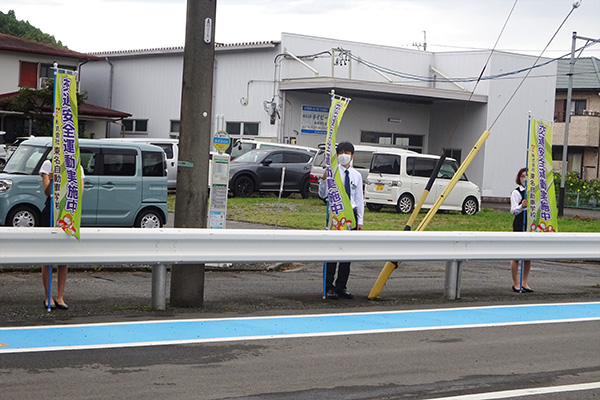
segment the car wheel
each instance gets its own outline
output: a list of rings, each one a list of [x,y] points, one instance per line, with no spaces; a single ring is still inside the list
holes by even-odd
[[[477,200],[473,197],[469,197],[463,202],[462,209],[462,214],[467,215],[475,215],[478,211],[478,204]]]
[[[414,200],[412,196],[409,194],[405,193],[400,196],[396,205],[396,209],[397,213],[407,214],[411,212],[413,212],[412,211],[414,207]]]
[[[18,206],[12,210],[8,215],[6,221],[6,226],[21,227],[35,227],[40,225],[40,218],[39,213],[35,212],[32,207],[26,206]]]
[[[379,211],[382,209],[382,205],[380,204],[371,203],[367,203],[367,206],[368,210],[375,212]]]
[[[138,228],[162,228],[162,221],[161,217],[157,211],[153,210],[143,210],[137,217],[135,221],[134,226]]]
[[[234,183],[233,192],[234,196],[239,197],[249,197],[254,191],[254,182],[250,177],[246,176],[241,176],[236,179]]]
[[[310,184],[309,179],[305,179],[302,184],[300,190],[300,194],[303,199],[305,199],[309,198],[310,194]]]

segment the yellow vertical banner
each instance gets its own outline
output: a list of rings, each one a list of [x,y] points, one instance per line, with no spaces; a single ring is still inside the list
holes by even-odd
[[[332,95],[331,104],[329,111],[325,152],[326,176],[329,210],[329,229],[344,230],[349,230],[355,227],[356,223],[350,199],[345,190],[339,190],[345,187],[339,171],[336,152],[335,148],[336,144],[336,136],[339,125],[344,112],[348,105],[350,99],[338,96]]]
[[[530,124],[528,158],[527,169],[528,173],[527,186],[526,188],[528,204],[527,209],[527,223],[528,231],[535,232],[556,232],[558,223],[554,182],[554,176],[552,168],[552,150],[551,145],[552,125],[539,120],[531,119]]]
[[[52,226],[62,228],[64,232],[80,240],[80,228],[83,187],[78,140],[78,122],[77,118],[78,112],[76,90],[76,78],[73,72],[55,69],[53,129],[52,165],[53,179],[53,213]]]

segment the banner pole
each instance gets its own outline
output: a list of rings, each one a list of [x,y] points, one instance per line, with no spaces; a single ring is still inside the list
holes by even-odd
[[[327,291],[326,287],[327,267],[327,263],[325,260],[323,270],[323,299],[326,299],[326,291]],[[329,230],[329,197],[327,197],[327,201],[326,206],[327,207],[326,214],[326,230]]]
[[[51,312],[52,287],[52,270],[53,266],[49,264],[48,269],[48,289],[47,308],[47,312]],[[53,220],[54,212],[53,208],[54,206],[53,192],[54,194],[53,185],[53,181],[51,181],[50,208],[50,227],[54,226]]]
[[[58,76],[58,64],[54,62],[53,66],[54,82],[53,105],[53,147],[54,145],[54,141],[56,117],[56,95],[58,83],[57,74]],[[53,266],[49,264],[48,269],[48,286],[47,311],[51,313],[52,286],[52,270]],[[54,227],[54,175],[52,180],[50,183],[51,187],[50,200],[50,227]],[[54,167],[52,164],[51,170],[52,174],[54,174]]]
[[[529,112],[528,121],[527,142],[526,161],[525,165],[526,171],[527,176],[529,175],[529,169],[527,168],[529,164],[529,152],[530,148],[531,128],[531,112]],[[523,278],[524,260],[521,260],[520,267],[520,275],[519,292],[522,293],[523,291]],[[524,210],[523,217],[522,231],[526,233],[527,217],[527,212]],[[527,200],[527,177],[525,182],[525,197]],[[529,210],[529,204],[527,208]]]

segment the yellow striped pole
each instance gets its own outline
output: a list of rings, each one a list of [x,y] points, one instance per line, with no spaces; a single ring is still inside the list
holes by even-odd
[[[437,211],[472,161],[491,133],[487,129],[476,143],[450,181],[448,185],[421,222],[415,231],[423,231],[427,226]],[[385,284],[391,275],[392,271],[397,268],[400,262],[388,262],[384,266],[369,294],[368,299],[372,300],[378,297]],[[424,192],[419,201],[418,205],[413,212],[407,223],[407,227],[410,227],[416,218],[417,211],[422,205],[428,193]]]
[[[434,204],[420,224],[417,228],[417,231],[421,231],[425,229],[431,220],[456,184],[481,148],[491,133],[487,129],[474,146],[450,181],[448,185]]]

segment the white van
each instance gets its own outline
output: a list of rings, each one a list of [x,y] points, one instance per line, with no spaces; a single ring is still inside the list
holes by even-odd
[[[177,177],[178,149],[178,139],[148,138],[107,138],[101,140],[124,141],[138,143],[145,143],[157,146],[163,149],[166,155],[167,171],[168,189],[176,189]]]
[[[410,213],[421,196],[440,156],[421,154],[405,150],[391,148],[373,153],[364,193],[367,208],[372,211],[379,211],[384,205],[395,206],[398,213]],[[463,174],[440,208],[442,210],[456,210],[468,215],[474,215],[480,210],[481,196],[479,187],[473,183]],[[446,158],[424,203],[422,208],[431,208],[458,169],[458,163],[454,159]]]
[[[232,146],[229,147],[226,152],[231,155],[231,160],[233,160],[241,155],[246,153],[251,150],[260,149],[282,149],[307,151],[314,155],[317,153],[317,149],[311,147],[280,143],[263,141],[251,139],[235,139]]]

